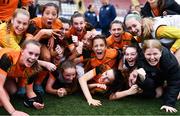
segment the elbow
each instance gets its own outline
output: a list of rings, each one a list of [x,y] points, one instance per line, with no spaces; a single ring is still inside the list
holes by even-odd
[[[86,81],[83,76],[79,78],[78,79],[78,80],[80,84],[86,82]]]
[[[81,77],[78,79],[79,83],[79,84],[81,87],[82,88],[87,84],[83,77]]]

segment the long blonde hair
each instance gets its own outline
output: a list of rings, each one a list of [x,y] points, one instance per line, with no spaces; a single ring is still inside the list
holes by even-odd
[[[142,21],[143,35],[144,38],[152,38],[151,34],[154,22],[154,19],[152,18],[143,18]]]

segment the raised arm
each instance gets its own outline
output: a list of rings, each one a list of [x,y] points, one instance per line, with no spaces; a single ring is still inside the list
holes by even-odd
[[[53,63],[41,60],[38,60],[38,64],[43,67],[50,71],[55,71],[57,67],[53,64]]]
[[[100,106],[101,104],[101,102],[99,100],[93,99],[90,92],[88,87],[87,82],[93,78],[96,74],[96,69],[93,69],[89,71],[83,75],[83,76],[79,78],[79,82],[82,90],[89,105],[93,104],[91,105],[95,106]]]

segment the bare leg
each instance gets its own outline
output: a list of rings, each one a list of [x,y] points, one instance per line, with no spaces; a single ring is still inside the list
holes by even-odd
[[[159,87],[157,87],[155,91],[156,91],[156,96],[154,97],[158,98],[162,96],[163,92],[163,87],[161,86]]]
[[[7,78],[7,79],[4,86],[5,90],[11,95],[16,93],[17,91],[17,87],[15,79],[11,79]]]

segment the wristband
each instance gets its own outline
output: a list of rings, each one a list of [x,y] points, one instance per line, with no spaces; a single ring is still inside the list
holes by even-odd
[[[25,100],[24,103],[25,106],[28,107],[35,108],[33,104],[33,102],[41,103],[42,105],[43,101],[43,100],[41,96],[39,95],[37,95],[37,97],[30,98]]]
[[[37,97],[32,97],[34,98],[27,99],[23,102],[26,107],[28,107],[35,108],[33,104],[34,101],[35,103],[35,98]]]

